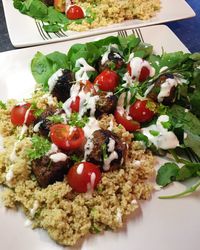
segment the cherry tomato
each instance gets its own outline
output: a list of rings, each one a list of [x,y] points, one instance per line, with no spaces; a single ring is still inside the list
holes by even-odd
[[[103,91],[111,91],[113,92],[118,85],[119,81],[119,77],[117,73],[114,71],[107,69],[106,69],[103,71],[95,78],[94,83],[98,85],[99,89]]]
[[[84,144],[85,141],[84,132],[81,128],[76,128],[76,127],[71,131],[70,132],[71,129],[69,125],[63,124],[55,124],[50,127],[50,135],[51,141],[55,144],[60,148],[66,150],[73,150],[81,148]]]
[[[78,96],[77,95],[75,101],[72,101],[70,107],[72,111],[73,112],[77,112],[78,114],[79,110],[80,102],[80,97]]]
[[[93,191],[100,181],[101,179],[101,174],[100,170],[98,166],[93,164],[89,162],[83,162],[76,164],[72,167],[70,169],[67,176],[67,180],[70,186],[71,186],[73,190],[80,193],[84,193],[88,191]]]
[[[91,81],[86,81],[86,83],[82,84],[81,87],[85,93],[89,93],[89,91],[92,95],[96,95],[96,91],[94,86],[95,85],[90,82]],[[71,107],[72,112],[79,112],[80,102],[80,98],[78,95],[75,100],[71,102],[70,109]]]
[[[139,82],[144,82],[142,81],[148,80],[146,79],[150,76],[150,72],[149,68],[148,68],[145,66],[144,65],[141,69],[138,79]],[[131,76],[132,74],[130,64],[130,62],[127,66],[128,71]],[[134,79],[135,79],[135,76],[131,77]]]
[[[96,88],[95,90],[94,84],[89,81],[85,81],[87,82],[83,85],[83,89],[85,93],[86,93],[90,92],[91,94],[96,95],[97,93],[96,92]]]
[[[72,5],[67,9],[66,14],[67,18],[71,20],[79,19],[84,18],[84,13],[81,7],[76,5]]]
[[[65,11],[65,1],[61,0],[54,0],[54,8],[58,11],[64,13]]]
[[[138,122],[131,119],[127,119],[126,114],[125,112],[123,115],[117,110],[116,110],[114,114],[114,116],[117,122],[118,123],[124,126],[124,128],[128,131],[132,132],[137,130],[140,129],[140,123],[138,123]]]
[[[12,124],[17,126],[18,125],[22,126],[24,124],[29,125],[37,118],[34,115],[34,111],[30,109],[31,104],[29,103],[28,103],[21,105],[17,105],[12,108],[11,113],[11,120]]]
[[[150,121],[153,117],[155,113],[151,110],[149,109],[147,104],[148,100],[136,100],[130,107],[129,112],[131,117],[135,120],[139,122],[145,122]],[[153,101],[152,103],[154,104]]]

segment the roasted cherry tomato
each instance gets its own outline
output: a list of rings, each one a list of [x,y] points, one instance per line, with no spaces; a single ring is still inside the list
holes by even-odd
[[[70,109],[71,107],[72,112],[77,112],[78,114],[79,110],[80,102],[80,97],[78,96],[77,95],[75,100],[71,102]]]
[[[84,131],[80,128],[73,127],[75,128],[73,128],[68,125],[64,124],[55,124],[50,127],[50,135],[51,141],[55,144],[60,148],[66,150],[73,150],[81,148],[84,144],[85,142]]]
[[[66,4],[64,0],[54,0],[54,8],[58,11],[64,13],[65,11],[65,6]]]
[[[117,122],[118,123],[124,126],[124,128],[128,131],[132,132],[137,130],[140,129],[140,123],[136,121],[135,121],[132,119],[127,119],[127,116],[125,112],[123,115],[118,111],[120,110],[116,110],[114,114],[114,116]]]
[[[18,105],[14,106],[11,111],[11,121],[13,125],[18,125],[22,126],[24,124],[29,125],[37,118],[34,115],[34,111],[30,109],[31,105],[30,103],[26,103],[28,104]]]
[[[141,69],[138,79],[139,82],[144,82],[142,81],[148,80],[146,79],[150,76],[150,72],[149,68],[148,68],[145,66],[144,65]],[[132,74],[130,64],[130,62],[127,66],[128,71],[131,76]],[[135,79],[135,76],[133,76],[133,79]]]
[[[147,102],[148,104],[148,100],[136,100],[130,107],[129,112],[130,116],[136,121],[141,122],[145,122],[150,121],[153,117],[155,113],[151,110],[148,107]],[[156,104],[154,102],[150,101],[152,104]]]
[[[119,83],[119,78],[118,74],[114,71],[107,69],[106,69],[103,71],[95,78],[94,83],[98,85],[99,89],[103,91],[111,91],[113,92],[118,85]]]
[[[67,18],[71,20],[79,19],[84,18],[84,13],[81,7],[76,5],[72,5],[67,9],[66,14]]]
[[[82,162],[77,164],[76,164],[72,167],[70,169],[67,176],[67,181],[74,191],[81,193],[89,192],[93,191],[100,181],[101,179],[101,174],[100,170],[98,166],[93,164],[89,162]]]

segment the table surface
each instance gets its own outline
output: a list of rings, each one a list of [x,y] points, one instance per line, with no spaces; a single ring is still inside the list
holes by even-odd
[[[196,16],[190,19],[189,19],[167,23],[168,26],[179,38],[191,52],[200,52],[200,4],[200,0],[187,0],[187,1],[196,13]],[[2,3],[2,1],[0,0],[0,52],[6,51],[10,50],[15,49],[12,45],[10,41],[6,25],[4,13]]]

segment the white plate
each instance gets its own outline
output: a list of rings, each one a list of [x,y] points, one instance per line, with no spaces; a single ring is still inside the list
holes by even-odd
[[[100,34],[119,30],[145,26],[150,25],[176,20],[183,19],[195,16],[194,12],[188,4],[183,0],[161,0],[162,7],[160,11],[156,15],[156,16],[148,20],[144,21],[138,20],[138,19],[126,21],[122,23],[111,25],[104,27],[83,32],[60,32],[56,34],[50,33],[50,37],[46,32],[42,30],[40,22],[36,23],[34,19],[22,14],[17,10],[13,7],[12,0],[3,0],[3,2],[9,35],[13,46],[18,47],[24,47],[34,45],[56,42],[61,41]]]
[[[142,202],[141,206],[141,210],[129,219],[125,228],[116,232],[106,232],[100,235],[93,235],[84,239],[82,245],[72,248],[65,248],[69,250],[100,250],[104,249],[115,250],[175,250],[199,250],[200,221],[199,216],[200,201],[199,197],[200,193],[182,199],[170,200],[162,200],[158,199],[159,195],[170,194],[183,190],[184,186],[180,184],[175,184],[165,190],[162,190],[155,193],[150,201]],[[66,42],[8,52],[0,53],[0,99],[19,98],[29,95],[33,88],[34,82],[30,70],[30,62],[34,54],[38,51],[45,53],[52,52],[56,50],[64,52],[75,42],[69,41]],[[3,208],[0,208],[0,230],[1,236],[0,245],[0,249],[5,250],[58,250],[65,249],[52,241],[43,230],[34,230],[24,227],[25,218],[23,214],[12,211],[7,211]],[[187,48],[183,45],[177,37],[165,26],[164,25],[141,28],[141,32],[145,41],[152,44],[156,53],[161,53],[163,47],[165,51],[172,52],[179,50],[188,52]],[[81,39],[81,42],[90,41],[105,37],[107,35],[102,35],[97,37]]]

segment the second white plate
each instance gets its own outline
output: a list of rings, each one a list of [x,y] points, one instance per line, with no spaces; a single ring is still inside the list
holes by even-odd
[[[137,19],[125,21],[119,24],[109,25],[109,26],[82,32],[72,32],[72,31],[52,33],[46,33],[42,28],[41,22],[37,22],[32,18],[28,16],[22,14],[17,10],[13,6],[13,0],[3,0],[3,3],[5,14],[9,35],[12,43],[14,47],[23,47],[42,44],[74,39],[89,36],[95,35],[103,33],[103,34],[124,29],[128,29],[132,28],[139,27],[161,23],[167,22],[175,20],[183,19],[195,16],[195,14],[191,7],[187,4],[185,0],[161,0],[161,10],[157,13],[155,17],[145,21],[142,21]]]

